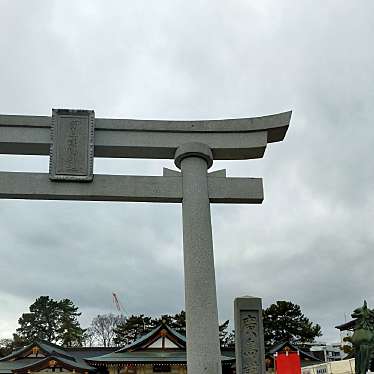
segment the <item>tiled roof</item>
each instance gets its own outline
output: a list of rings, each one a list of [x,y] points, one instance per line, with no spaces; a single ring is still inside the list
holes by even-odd
[[[104,365],[108,363],[166,363],[173,363],[185,365],[187,360],[185,347],[186,345],[186,337],[176,331],[166,324],[162,323],[147,334],[125,347],[120,349],[113,347],[100,348],[100,347],[85,348],[77,347],[64,348],[46,341],[38,340],[27,346],[18,350],[7,356],[0,359],[0,374],[11,374],[19,369],[28,370],[32,368],[45,365],[49,360],[53,359],[62,364],[79,369],[82,371],[91,371],[96,370],[93,365]],[[144,348],[162,335],[162,330],[166,330],[166,334],[177,343],[180,348],[170,348],[166,349],[158,348]],[[35,345],[39,347],[44,356],[42,357],[23,358],[22,356],[32,349]],[[232,364],[236,359],[227,355],[221,355],[222,364]]]
[[[90,357],[85,360],[93,365],[98,365],[108,363],[166,363],[164,362],[186,364],[186,337],[176,331],[166,324],[162,323],[151,331],[134,342],[114,352],[104,355],[96,357]],[[167,330],[167,333],[178,342],[181,348],[166,349],[158,348],[143,348],[146,346],[157,338],[163,329]],[[222,363],[233,363],[234,359],[233,357],[221,356]]]
[[[89,366],[81,355],[77,354],[73,351],[69,351],[55,344],[40,340],[36,340],[36,341],[14,352],[7,356],[0,359],[0,374],[9,373],[22,369],[26,370],[29,368],[40,365],[44,362],[53,359],[66,365],[79,369],[88,371],[96,369],[90,366]],[[45,356],[41,357],[24,358],[21,356],[36,346],[39,348]],[[91,353],[104,352],[98,349]]]
[[[75,358],[82,359],[99,356],[114,352],[119,349],[117,348],[119,347],[71,347],[63,349],[70,355],[74,356]]]
[[[96,369],[88,365],[85,361],[81,360],[77,361],[75,360],[71,360],[64,358],[60,356],[50,355],[52,356],[45,357],[40,359],[34,360],[26,365],[19,368],[19,369],[23,368],[21,369],[27,370],[40,365],[51,360],[56,360],[56,361],[78,369],[88,370],[94,370]]]
[[[30,350],[35,346],[37,346],[46,354],[55,354],[65,356],[69,358],[73,359],[73,356],[69,355],[69,353],[61,348],[61,347],[55,344],[47,342],[43,340],[36,339],[34,342],[26,346],[19,349],[4,357],[0,358],[0,361],[5,361],[14,358],[18,357],[24,353],[25,353]]]
[[[163,362],[186,363],[186,350],[140,350],[133,352],[116,352],[112,353],[99,357],[94,357],[87,360],[90,363],[102,362],[103,363],[136,363]],[[234,359],[231,357],[221,356],[223,362],[229,362],[231,363]]]
[[[25,366],[27,366],[36,361],[36,359],[24,358],[26,359],[21,359],[14,361],[1,361],[0,364],[0,373],[11,373],[12,371],[13,370],[21,368]],[[41,360],[37,360],[38,362]]]
[[[275,344],[269,349],[268,354],[272,355],[272,356],[278,352],[280,352],[284,347],[289,346],[292,350],[297,351],[299,351],[300,355],[304,356],[312,360],[316,361],[321,362],[321,360],[314,356],[311,352],[307,352],[301,349],[292,343],[288,341],[282,341],[280,342]]]
[[[186,345],[186,337],[173,329],[168,325],[165,323],[161,323],[160,325],[155,328],[145,335],[141,337],[134,342],[116,351],[117,352],[124,352],[130,350],[132,350],[145,344],[146,344],[146,342],[159,333],[162,329],[166,329],[170,334],[170,335],[174,336],[181,345],[185,347]]]
[[[351,330],[355,327],[356,320],[352,320],[348,322],[346,322],[343,324],[336,326],[334,327],[336,328],[340,330],[340,331]]]

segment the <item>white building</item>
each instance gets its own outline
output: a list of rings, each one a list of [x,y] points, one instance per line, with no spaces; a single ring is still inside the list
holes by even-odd
[[[343,360],[342,359],[347,356],[341,348],[341,343],[337,343],[327,344],[322,342],[312,343],[309,345],[310,349],[314,356],[325,362],[330,362]]]

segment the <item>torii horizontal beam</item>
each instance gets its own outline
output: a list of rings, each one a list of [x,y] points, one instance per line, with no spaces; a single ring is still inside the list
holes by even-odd
[[[120,119],[95,119],[95,133],[94,156],[99,157],[134,158],[173,159],[177,148],[182,144],[194,142],[202,143],[209,146],[215,160],[224,159],[228,160],[241,159],[262,158],[268,142],[275,142],[283,140],[290,122],[291,111],[278,114],[260,117],[219,120],[185,121],[142,120]],[[52,117],[39,116],[0,115],[0,154],[49,155],[51,140],[50,130]]]
[[[66,200],[99,201],[146,202],[181,203],[183,198],[182,183],[182,177],[176,174],[170,177],[171,171],[164,171],[164,176],[134,176],[112,175],[95,175],[93,182],[86,184],[71,182],[50,182],[48,174],[42,173],[0,172],[0,199],[23,199],[46,200]],[[216,177],[213,172],[208,178],[209,199],[211,203],[256,204],[263,203],[263,187],[261,178],[236,178]]]

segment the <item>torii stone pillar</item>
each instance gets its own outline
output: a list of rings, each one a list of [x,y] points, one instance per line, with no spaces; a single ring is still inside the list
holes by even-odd
[[[52,111],[52,118],[47,116],[34,116],[0,115],[0,154],[50,155],[50,173],[33,173],[0,172],[0,199],[25,199],[148,202],[182,203],[187,337],[187,361],[189,374],[220,374],[221,370],[215,278],[210,209],[210,203],[260,204],[263,200],[262,178],[228,178],[224,170],[207,174],[213,160],[243,160],[263,157],[267,144],[284,140],[290,121],[291,111],[263,117],[199,121],[172,121],[117,119],[96,119],[93,111],[81,110],[57,109]],[[161,176],[93,175],[94,157],[173,159],[181,172],[165,169]]]
[[[187,335],[188,373],[221,373],[221,357],[219,341],[218,317],[216,291],[213,246],[207,170],[213,163],[213,158],[211,150],[207,145],[199,143],[188,143],[178,148],[175,159],[175,163],[182,171],[183,198],[182,203],[184,263],[185,289],[186,325]]]

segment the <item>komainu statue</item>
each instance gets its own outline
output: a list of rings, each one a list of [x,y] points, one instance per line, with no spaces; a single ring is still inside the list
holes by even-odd
[[[374,339],[374,311],[370,310],[367,306],[367,302],[364,300],[364,305],[360,308],[354,310],[351,316],[356,319],[354,328],[354,332],[350,340],[354,346],[355,354],[355,374],[366,374],[369,369],[372,349],[373,349]]]

